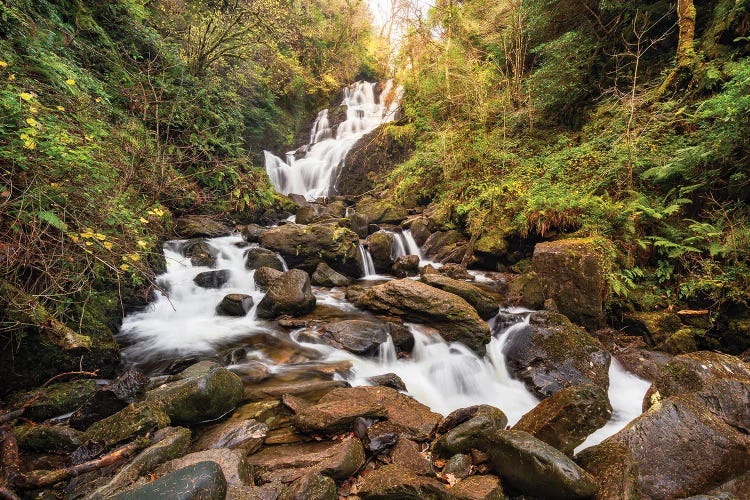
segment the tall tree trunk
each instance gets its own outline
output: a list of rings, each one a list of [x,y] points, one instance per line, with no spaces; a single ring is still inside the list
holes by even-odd
[[[695,59],[694,41],[696,17],[696,11],[693,0],[678,0],[677,5],[679,36],[677,54],[678,67],[688,67],[692,65]]]

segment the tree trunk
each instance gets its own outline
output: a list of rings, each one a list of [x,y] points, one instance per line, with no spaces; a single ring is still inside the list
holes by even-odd
[[[678,67],[688,67],[692,65],[695,59],[694,41],[696,17],[696,11],[693,0],[678,0],[677,7],[679,34],[677,53],[677,57]]]

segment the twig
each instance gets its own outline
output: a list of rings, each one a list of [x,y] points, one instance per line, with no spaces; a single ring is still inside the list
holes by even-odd
[[[98,376],[98,370],[92,372],[86,371],[75,371],[62,373],[54,376],[45,382],[41,387],[46,387],[53,382],[61,378],[68,376],[85,376],[94,377]]]

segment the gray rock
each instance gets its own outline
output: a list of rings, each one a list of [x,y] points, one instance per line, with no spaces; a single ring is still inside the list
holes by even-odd
[[[301,270],[294,269],[284,273],[272,283],[266,294],[258,305],[257,310],[258,317],[265,318],[274,318],[284,314],[299,316],[314,310],[316,299],[312,292],[309,274]]]
[[[468,453],[473,449],[478,449],[482,451],[487,451],[488,443],[491,438],[506,428],[507,418],[501,410],[488,405],[482,405],[463,410],[458,410],[445,418],[451,420],[458,412],[463,415],[455,421],[465,420],[449,430],[434,442],[432,449],[435,454],[446,457],[450,457],[456,454],[463,454]]]
[[[195,276],[194,280],[195,284],[201,287],[217,289],[222,287],[230,279],[230,271],[225,269],[221,270],[202,272]]]
[[[324,262],[320,262],[311,277],[313,284],[318,286],[333,287],[342,287],[350,284],[351,280],[345,276],[337,272]]]
[[[156,469],[155,474],[159,475],[168,474],[188,466],[208,461],[213,462],[219,465],[228,485],[237,486],[253,485],[249,472],[248,466],[246,462],[244,450],[232,450],[220,448],[191,453],[162,464]]]
[[[249,249],[246,253],[245,267],[248,269],[257,269],[263,267],[268,267],[283,272],[284,270],[284,264],[280,257],[273,251],[259,247]]]
[[[228,294],[223,298],[221,302],[217,307],[217,313],[221,315],[238,317],[245,316],[252,308],[254,304],[253,299],[250,295],[242,294]]]
[[[247,420],[236,418],[230,418],[224,422],[214,425],[202,432],[192,447],[193,451],[222,448],[233,449],[241,449],[247,454],[251,454],[258,450],[262,445],[269,431],[269,426],[251,419]]]
[[[161,500],[167,498],[174,500],[225,500],[227,489],[227,483],[221,469],[217,463],[210,461],[206,461],[190,465],[166,475],[154,481],[129,492],[122,493],[112,498],[119,500]]]

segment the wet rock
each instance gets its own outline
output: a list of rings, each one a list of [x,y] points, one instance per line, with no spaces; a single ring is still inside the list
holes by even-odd
[[[319,263],[311,277],[313,284],[318,286],[333,287],[341,287],[348,286],[351,282],[351,280],[345,276],[337,272],[324,262]]]
[[[408,228],[411,232],[412,236],[417,244],[421,247],[428,239],[431,233],[429,220],[425,217],[416,217],[409,222]]]
[[[271,376],[271,370],[264,364],[257,361],[250,361],[252,362],[247,362],[240,365],[231,367],[231,371],[237,374],[241,378],[244,383],[255,384],[259,383],[267,379]]]
[[[323,396],[333,390],[339,388],[345,388],[349,386],[347,382],[339,380],[313,380],[311,381],[306,381],[287,383],[280,383],[276,384],[268,383],[261,384],[257,386],[248,386],[245,390],[245,398],[252,401],[268,399],[280,399],[284,394],[288,394],[300,397],[316,403]]]
[[[421,453],[421,449],[419,444],[406,438],[400,437],[397,441],[390,454],[392,463],[410,471],[418,475],[432,475],[433,473],[431,462],[426,456]]]
[[[209,362],[202,362],[186,369],[178,375],[179,379],[147,392],[146,400],[152,402],[160,407],[169,415],[173,422],[183,424],[193,424],[218,418],[230,411],[243,399],[243,385],[240,377],[215,363]]]
[[[628,447],[621,443],[613,442],[605,442],[598,445],[584,449],[575,456],[576,463],[594,477],[599,485],[599,489],[596,499],[601,500],[630,500],[643,497],[638,486],[638,469],[637,464]]]
[[[508,300],[511,305],[523,307],[533,310],[539,310],[544,306],[545,300],[544,289],[538,276],[534,271],[516,276],[508,285]]]
[[[181,238],[213,238],[221,236],[226,236],[232,233],[231,228],[222,222],[210,216],[197,215],[179,217],[175,221],[175,231]]]
[[[66,426],[39,424],[37,425],[22,425],[14,427],[13,430],[19,447],[23,450],[35,451],[44,453],[57,452],[71,452],[80,446],[82,439],[81,433],[72,428]]]
[[[503,350],[511,374],[522,381],[534,394],[541,398],[547,397],[570,385],[595,384],[606,390],[609,384],[608,375],[610,357],[598,340],[592,337],[583,329],[574,325],[563,315],[547,311],[532,313],[528,327],[511,331]]]
[[[451,263],[449,262],[442,266],[438,271],[440,274],[456,280],[463,280],[474,281],[475,277],[467,271],[466,267],[460,264],[456,263]]]
[[[360,417],[369,418],[383,418],[387,416],[387,410],[383,405],[375,401],[369,400],[356,401],[351,399],[340,401],[331,401],[298,408],[291,422],[299,431],[307,433],[322,433],[330,435],[334,435],[350,431],[355,420]]]
[[[374,455],[389,453],[391,449],[395,446],[399,439],[400,434],[404,431],[402,428],[388,421],[382,421],[370,425],[366,432],[368,448]]]
[[[463,479],[471,475],[472,469],[472,463],[470,455],[460,454],[454,455],[448,460],[443,468],[443,474],[450,475],[458,479]]]
[[[216,258],[219,252],[211,245],[203,239],[193,239],[185,243],[182,249],[182,252],[184,256],[190,259],[192,265],[195,266],[215,267],[216,263]]]
[[[298,208],[296,214],[295,223],[305,225],[320,221],[327,218],[330,218],[331,216],[323,205],[315,203],[309,203],[306,205]]]
[[[519,431],[502,431],[492,438],[492,444],[489,451],[493,469],[507,484],[526,494],[552,500],[566,500],[591,497],[596,493],[598,488],[594,478],[561,452],[525,432]]]
[[[246,454],[252,454],[260,448],[269,431],[268,425],[264,423],[260,423],[254,420],[244,420],[236,418],[231,418],[226,421],[212,426],[200,434],[199,438],[195,442],[192,447],[193,451],[222,448],[244,450]]]
[[[640,335],[649,345],[654,346],[665,341],[682,327],[682,324],[679,316],[671,311],[658,311],[656,312],[642,312],[628,313],[624,315],[623,320],[625,327],[624,331],[630,335]]]
[[[134,402],[143,396],[150,381],[150,379],[138,369],[131,368],[124,372],[104,388],[112,392],[123,401],[130,403]]]
[[[447,458],[457,454],[469,453],[473,449],[487,451],[489,440],[498,433],[505,430],[507,423],[507,418],[501,410],[488,405],[479,405],[470,417],[449,430],[434,442],[432,447],[433,453]],[[458,410],[447,417],[446,420],[463,418],[462,410]]]
[[[499,477],[492,475],[480,475],[466,478],[460,481],[449,489],[451,496],[458,500],[506,500]]]
[[[320,442],[293,444],[267,447],[247,458],[247,463],[253,476],[257,482],[264,483],[276,480],[283,482],[290,482],[298,479],[310,472],[316,472],[335,479],[346,479],[355,473],[365,462],[364,448],[359,440],[350,438],[334,442]]]
[[[721,500],[738,500],[743,498],[750,490],[750,471],[735,477],[712,490],[709,493],[711,500],[715,498]]]
[[[273,283],[277,279],[283,274],[283,272],[269,267],[261,267],[256,270],[254,274],[254,278],[256,289],[262,291],[266,291]]]
[[[203,288],[217,289],[220,288],[226,284],[230,277],[230,271],[225,269],[224,270],[208,271],[199,273],[193,280],[195,284]]]
[[[402,436],[419,441],[424,441],[429,439],[441,418],[439,414],[432,412],[429,408],[410,397],[390,388],[374,386],[356,387],[335,389],[321,398],[319,403],[325,403],[336,402],[344,404],[348,402],[368,402],[368,404],[381,405],[387,409],[387,421],[402,429]]]
[[[410,321],[427,323],[439,330],[447,341],[459,341],[481,355],[485,353],[485,345],[490,339],[489,327],[479,316],[474,308],[461,297],[409,279],[388,281],[389,282],[369,288],[354,299],[355,305],[374,311],[402,317]]]
[[[65,414],[75,410],[94,394],[97,388],[96,380],[88,379],[52,384],[47,387],[20,394],[13,398],[12,406],[16,408],[27,405],[23,417],[36,421],[40,421]]]
[[[533,271],[538,275],[544,288],[545,297],[554,299],[560,312],[576,323],[583,325],[590,330],[600,327],[603,320],[603,304],[607,291],[603,268],[603,260],[594,240],[588,239],[566,239],[557,241],[540,243],[535,246],[532,262]]]
[[[228,485],[227,491],[226,500],[277,500],[281,499],[283,494],[288,490],[282,483],[269,483],[261,486],[246,486],[240,487]]]
[[[537,438],[568,455],[572,456],[574,449],[583,442],[593,432],[606,424],[612,415],[612,408],[608,400],[607,394],[601,387],[591,384],[585,385],[568,387],[543,400],[517,422],[513,429],[527,432]]]
[[[155,500],[167,498],[175,500],[225,500],[227,489],[227,482],[218,464],[212,461],[205,461],[182,468],[133,490],[113,497],[117,500],[129,500],[135,498],[146,500]]]
[[[323,330],[315,329],[306,331],[301,335],[300,340],[320,343],[361,355],[370,355],[377,354],[380,345],[388,340],[390,329],[388,324],[365,320],[345,320],[327,325]]]
[[[83,440],[87,440],[104,443],[109,447],[155,431],[165,427],[170,424],[170,417],[157,405],[149,402],[133,403],[113,415],[92,424],[83,435]]]
[[[264,267],[268,267],[283,272],[284,270],[284,264],[280,257],[273,251],[260,247],[256,247],[248,250],[245,255],[245,267],[250,270]]]
[[[673,357],[671,355],[664,353],[641,348],[636,346],[628,348],[614,350],[608,349],[610,352],[614,352],[616,358],[626,370],[644,379],[653,381],[660,375],[662,367]]]
[[[418,255],[402,255],[396,259],[391,267],[391,271],[397,278],[404,278],[410,276],[415,276],[419,274],[419,264],[420,260]]]
[[[495,227],[485,228],[475,243],[474,250],[477,254],[484,255],[496,259],[505,255],[508,249],[508,245],[506,238],[510,232],[507,228],[496,226]]]
[[[356,212],[366,219],[369,224],[392,224],[396,225],[407,218],[408,214],[407,209],[388,200],[378,200],[371,198],[364,198],[356,204]]]
[[[388,324],[390,331],[391,338],[398,353],[411,353],[414,347],[415,342],[413,334],[408,328],[401,324],[390,322]]]
[[[338,272],[348,276],[360,276],[360,268],[357,260],[359,239],[357,235],[349,229],[327,225],[315,224],[307,226],[298,224],[288,224],[278,227],[267,229],[261,234],[261,246],[280,253],[285,259],[291,268],[299,268],[312,273],[320,262],[325,262]]]
[[[257,224],[248,224],[241,229],[241,233],[244,240],[250,243],[256,243],[259,241],[260,235],[264,228]]]
[[[364,216],[357,213],[355,213],[350,216],[351,230],[357,234],[359,238],[364,239],[368,236],[369,224]]]
[[[420,279],[423,283],[456,295],[462,298],[475,308],[480,317],[486,320],[492,318],[498,313],[499,307],[498,303],[493,297],[483,290],[475,286],[464,281],[456,280],[440,274],[426,274]]]
[[[379,375],[367,378],[367,381],[374,385],[378,386],[389,387],[401,391],[406,391],[407,389],[405,384],[401,378],[397,375],[393,373],[386,373],[388,374]]]
[[[468,243],[468,242],[461,233],[455,230],[448,231],[437,231],[429,236],[422,246],[422,250],[425,255],[436,261],[444,263],[460,263],[463,259]]]
[[[435,479],[417,475],[409,470],[398,465],[392,464],[380,468],[366,475],[359,489],[358,494],[362,500],[378,500],[401,499],[446,500],[452,498],[444,485]]]
[[[316,299],[312,292],[309,274],[304,271],[297,269],[293,269],[284,273],[274,281],[257,307],[257,316],[261,318],[274,318],[284,314],[289,314],[293,316],[301,316],[313,310],[316,303]]]
[[[337,497],[337,488],[334,480],[317,472],[311,472],[294,481],[285,492],[281,495],[280,500],[335,500]]]
[[[212,449],[199,452],[191,453],[163,464],[158,467],[155,472],[158,475],[168,474],[192,465],[208,462],[212,462],[219,465],[228,485],[236,486],[253,485],[252,480],[250,476],[245,458],[245,452],[241,450],[217,449]]]
[[[106,386],[100,388],[79,408],[70,416],[69,423],[74,429],[85,430],[93,423],[116,413],[142,396],[151,380],[137,369],[130,369]]]
[[[368,249],[372,257],[376,272],[381,273],[389,272],[392,264],[391,257],[391,248],[393,244],[393,234],[385,231],[378,231],[368,236],[366,240],[365,245]]]
[[[221,315],[240,317],[245,316],[252,308],[254,304],[253,299],[250,295],[242,294],[228,294],[223,298],[221,302],[217,307],[217,313]]]
[[[680,354],[694,352],[698,350],[698,346],[702,341],[706,334],[706,330],[687,327],[682,327],[663,342],[657,345],[656,349],[675,355]]]

